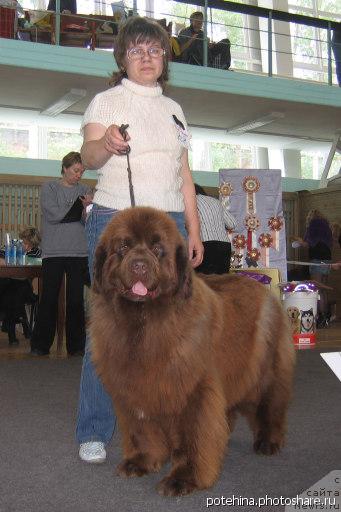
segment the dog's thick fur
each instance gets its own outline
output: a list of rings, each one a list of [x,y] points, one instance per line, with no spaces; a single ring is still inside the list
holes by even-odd
[[[294,356],[287,316],[278,301],[264,286],[249,278],[237,276],[196,276],[192,270],[188,259],[186,244],[168,214],[149,208],[133,208],[119,213],[106,228],[96,251],[91,319],[92,351],[96,368],[113,400],[123,440],[123,460],[118,467],[119,474],[126,476],[139,476],[159,470],[169,458],[172,462],[171,472],[159,484],[159,493],[166,495],[182,495],[212,486],[218,476],[236,411],[246,415],[253,431],[255,452],[274,455],[283,444],[286,427],[286,414],[291,391]]]

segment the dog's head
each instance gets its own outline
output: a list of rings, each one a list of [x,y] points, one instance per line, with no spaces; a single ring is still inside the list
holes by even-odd
[[[298,308],[293,306],[291,306],[287,308],[287,312],[290,319],[293,320],[297,320],[300,314],[300,312]]]
[[[176,224],[166,213],[152,208],[144,207],[137,207],[124,210],[116,215],[108,225],[102,235],[95,253],[93,291],[104,296],[109,300],[118,295],[132,301],[149,301],[162,297],[180,294],[187,299],[191,293],[192,270],[188,258],[188,253],[185,241],[178,231]]]

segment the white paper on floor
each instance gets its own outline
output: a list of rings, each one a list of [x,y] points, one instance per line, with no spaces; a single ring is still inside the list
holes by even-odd
[[[341,382],[341,352],[329,352],[327,353],[322,353],[320,354],[321,356],[336,375]]]

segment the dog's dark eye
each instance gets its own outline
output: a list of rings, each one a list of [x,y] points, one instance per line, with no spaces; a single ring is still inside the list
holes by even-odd
[[[129,243],[125,240],[123,240],[119,245],[117,250],[118,254],[123,255],[129,250]]]
[[[163,256],[164,255],[164,251],[163,247],[159,244],[155,244],[152,249],[152,252],[159,258]]]

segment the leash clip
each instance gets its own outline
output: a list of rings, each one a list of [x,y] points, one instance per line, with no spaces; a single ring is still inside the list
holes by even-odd
[[[122,136],[124,140],[125,142],[127,137],[127,133],[126,131],[129,126],[129,124],[121,124],[120,129],[119,127],[119,132]],[[128,146],[126,150],[122,150],[119,152],[123,155],[126,155],[130,153],[131,149],[129,145]]]

